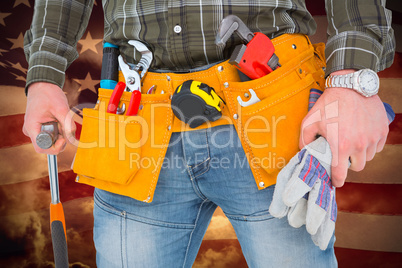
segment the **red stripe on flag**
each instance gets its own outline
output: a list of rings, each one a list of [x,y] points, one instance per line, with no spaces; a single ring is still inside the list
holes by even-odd
[[[372,267],[400,267],[402,260],[402,253],[392,252],[384,252],[363,250],[343,248],[335,247],[335,253],[337,257],[339,267],[344,268],[349,268]]]
[[[25,144],[30,142],[30,138],[24,135],[22,131],[22,127],[24,122],[24,114],[17,114],[19,115],[0,116],[0,132],[2,137],[0,140],[0,148],[4,148],[9,147]]]
[[[60,173],[59,174],[59,180],[60,196],[61,202],[64,202],[78,198],[88,197],[89,196],[93,196],[94,187],[75,182],[76,174],[71,170],[70,170]]]
[[[393,64],[388,68],[378,73],[379,77],[382,78],[402,78],[402,53],[400,52],[395,52],[395,55]]]
[[[347,212],[377,214],[382,215],[402,215],[402,184],[376,184],[354,183],[348,182],[342,187],[337,189],[336,196],[339,211]]]
[[[4,216],[12,214],[18,214],[35,210],[48,209],[50,201],[50,192],[49,177],[47,176],[35,180],[11,184],[3,185],[0,186],[0,199],[3,204],[14,204],[15,208],[11,210],[6,206],[2,209],[0,205],[0,214]],[[60,198],[63,203],[74,199],[92,196],[94,188],[84,184],[76,183],[75,180],[76,174],[70,170],[63,172],[59,172],[59,182]],[[28,206],[20,206],[17,204],[21,204],[27,200],[27,199],[31,200]],[[16,200],[21,200],[21,202],[16,203]]]
[[[402,144],[402,114],[396,114],[395,117],[394,121],[390,124],[389,128],[389,132],[386,143],[389,144]]]
[[[23,126],[24,122],[24,118],[25,114],[18,114],[16,115],[0,116],[0,131],[2,139],[0,139],[0,148],[6,148],[26,144],[31,142],[30,138],[24,135],[22,131]],[[79,123],[75,122],[76,126],[76,138],[79,140],[80,135],[82,126]]]

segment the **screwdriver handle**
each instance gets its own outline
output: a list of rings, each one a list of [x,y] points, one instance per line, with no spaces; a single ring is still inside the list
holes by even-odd
[[[42,124],[41,128],[41,132],[37,135],[36,140],[37,145],[42,149],[48,149],[54,144],[57,139],[58,135],[58,127],[57,122],[53,121],[54,122],[50,122]]]
[[[103,56],[102,60],[101,79],[100,86],[101,88],[110,89],[114,89],[117,83],[118,79],[118,59],[119,51],[118,46],[105,42],[103,48]]]

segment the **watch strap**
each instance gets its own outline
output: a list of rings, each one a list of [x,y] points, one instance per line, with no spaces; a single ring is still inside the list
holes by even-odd
[[[342,75],[331,75],[328,77],[327,78],[325,82],[325,86],[326,88],[335,87],[341,87],[353,89],[357,90],[354,86],[355,77],[358,76],[359,71],[351,73]]]

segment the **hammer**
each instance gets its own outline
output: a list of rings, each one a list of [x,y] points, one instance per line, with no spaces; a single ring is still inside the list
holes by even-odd
[[[55,264],[56,268],[68,268],[69,264],[68,263],[67,238],[66,233],[65,219],[63,207],[60,201],[58,177],[57,160],[57,155],[47,155],[51,196],[50,213],[50,222],[52,241]],[[51,147],[57,139],[58,135],[58,127],[57,122],[49,122],[41,125],[41,131],[36,138],[36,142],[39,147],[43,149],[47,149]]]

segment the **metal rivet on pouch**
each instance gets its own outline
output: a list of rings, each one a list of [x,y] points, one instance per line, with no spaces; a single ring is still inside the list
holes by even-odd
[[[79,176],[77,176],[75,180],[77,182],[79,182]]]
[[[238,119],[238,114],[234,114],[233,117],[234,119]]]
[[[99,98],[96,103],[98,105],[100,102]]]
[[[167,76],[167,81],[170,81],[171,80],[170,76]]]
[[[222,72],[223,70],[223,66],[219,66],[218,69],[219,72]]]
[[[142,201],[145,202],[149,202],[149,201],[151,197],[149,195],[146,200]]]
[[[170,125],[166,128],[170,131],[171,130],[171,126]]]
[[[299,69],[299,73],[302,74],[303,70],[302,72],[302,69]]]
[[[260,187],[264,187],[265,185],[265,183],[264,182],[260,182],[259,185]]]
[[[229,84],[228,82],[225,82],[224,85],[225,88],[228,88]]]
[[[142,110],[143,109],[143,105],[141,104],[138,109],[138,110]]]
[[[249,94],[247,93],[244,94],[245,98],[249,98]]]
[[[121,213],[122,216],[125,216],[126,214],[125,210],[124,212],[123,210]]]
[[[294,44],[292,44],[292,48],[295,49],[298,47]]]

